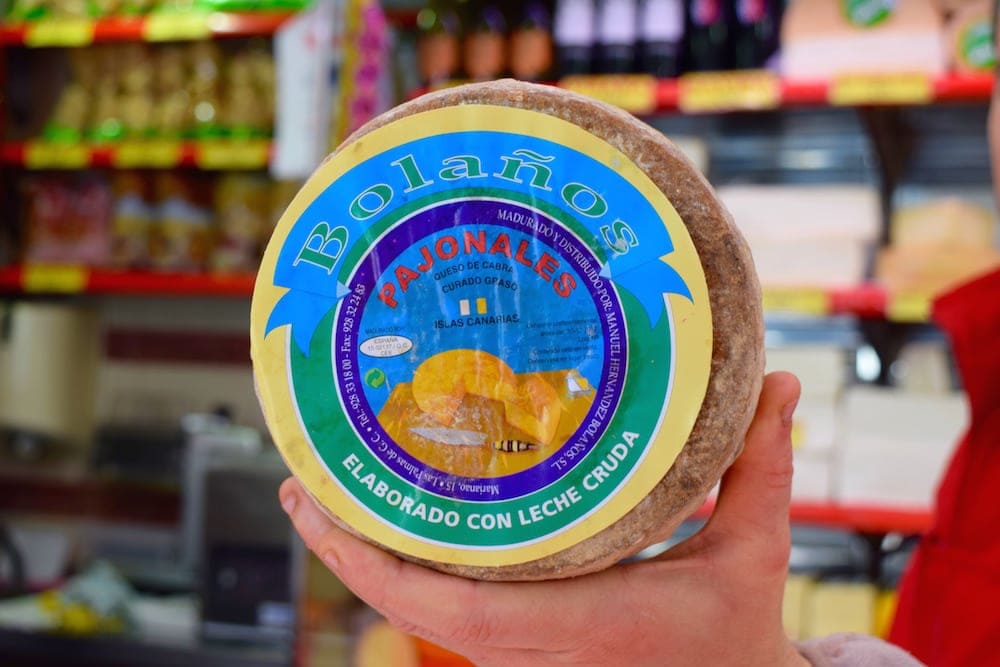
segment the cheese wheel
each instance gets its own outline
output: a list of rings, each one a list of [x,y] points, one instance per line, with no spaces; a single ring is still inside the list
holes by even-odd
[[[762,385],[764,355],[760,289],[747,246],[706,180],[664,135],[616,108],[555,88],[509,81],[463,86],[429,94],[387,112],[353,134],[312,176],[281,219],[261,264],[252,306],[252,353],[259,398],[276,445],[303,486],[339,525],[373,544],[439,571],[486,580],[533,580],[569,577],[599,570],[664,539],[700,505],[739,452]]]

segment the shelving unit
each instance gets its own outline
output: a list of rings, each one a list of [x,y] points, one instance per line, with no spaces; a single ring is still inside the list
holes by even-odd
[[[212,38],[271,36],[295,13],[289,12],[253,12],[233,13],[217,12],[195,13],[186,12],[182,13],[163,12],[140,17],[118,17],[95,19],[45,19],[32,22],[0,24],[0,46],[55,47],[75,47],[104,42],[139,41],[179,41]]]
[[[258,240],[289,188],[262,173],[226,174],[197,172],[264,172],[274,156],[273,129],[254,116],[217,113],[229,109],[266,111],[275,101],[266,75],[280,63],[265,60],[280,49],[270,41],[297,12],[283,9],[263,12],[160,12],[141,17],[0,24],[0,177],[2,262],[17,262],[31,232],[20,218],[37,189],[51,201],[63,194],[74,199],[46,220],[68,221],[61,238],[80,244],[79,226],[101,245],[98,260],[71,253],[65,259],[103,263],[118,240],[169,249],[185,259],[173,266],[251,267]],[[241,425],[263,429],[251,390],[246,308],[256,277],[251,273],[222,274],[115,270],[76,265],[0,265],[0,298],[6,323],[33,309],[81,314],[92,330],[70,334],[86,341],[84,355],[63,360],[54,376],[29,378],[45,393],[81,366],[99,366],[74,389],[73,403],[92,411],[79,437],[51,435],[39,425],[40,439],[13,440],[7,430],[31,436],[33,426],[16,425],[5,415],[0,485],[0,522],[5,530],[41,519],[47,532],[66,537],[74,552],[57,564],[59,579],[31,581],[41,590],[55,584],[85,558],[106,558],[144,595],[151,588],[191,596],[191,612],[182,619],[191,632],[151,642],[139,629],[105,641],[88,635],[63,644],[47,633],[0,630],[1,652],[18,664],[52,660],[94,664],[193,664],[288,665],[292,659],[289,645],[232,640],[219,644],[200,641],[201,621],[219,617],[207,595],[198,606],[198,582],[172,546],[169,567],[164,567],[154,542],[162,535],[174,545],[187,515],[191,481],[181,475],[179,416],[219,408]],[[212,129],[197,133],[192,120],[165,139],[147,137],[124,122],[127,139],[108,141],[43,141],[44,124],[67,83],[74,81],[73,63],[85,48],[101,63],[127,52],[148,54],[128,62],[152,70],[167,52],[180,52],[184,71],[169,88],[192,87],[191,60],[207,40],[227,42],[209,47],[215,71]],[[143,207],[138,228],[121,229],[120,182],[128,181]],[[253,76],[232,74],[233,61],[254,50]],[[234,252],[233,236],[246,232],[250,215],[260,232]],[[185,225],[197,219],[198,235],[170,236],[169,224]],[[256,86],[231,108],[228,95],[236,84]],[[13,566],[1,588],[7,593],[21,593]],[[100,200],[92,212],[77,195],[82,190]],[[298,597],[271,595],[293,613]],[[149,266],[141,250],[128,255],[132,264]],[[106,409],[94,386],[106,392],[117,407]],[[3,359],[5,382],[11,377],[5,359],[22,354],[20,345]],[[125,436],[105,426],[139,427]],[[194,102],[185,113],[205,120]],[[124,560],[116,550],[119,543],[132,550]],[[275,544],[276,557],[299,558],[299,552],[283,554]],[[137,397],[136,387],[160,393]],[[267,574],[281,582],[277,564]],[[279,539],[284,540],[288,526],[279,523]],[[44,408],[56,421],[58,409]]]
[[[20,470],[16,469],[0,471],[0,481],[7,491],[0,500],[0,513],[28,513],[36,516],[57,517],[98,518],[108,521],[120,521],[168,526],[176,524],[180,517],[180,501],[178,488],[99,478],[79,471],[54,471],[42,474],[30,469]]]
[[[976,102],[988,101],[993,91],[993,77],[989,75],[952,74],[936,77],[918,74],[856,75],[846,76],[830,81],[803,81],[783,79],[769,71],[734,71],[690,74],[674,79],[658,79],[644,75],[590,75],[569,77],[550,84],[610,103],[638,115],[673,113],[716,113],[734,111],[761,111],[785,108],[827,106],[889,106]],[[429,90],[421,87],[409,96],[415,98]]]
[[[795,523],[831,528],[839,528],[869,534],[897,533],[906,534],[922,534],[930,528],[933,517],[930,508],[912,507],[886,507],[866,505],[844,505],[832,503],[815,503],[793,502],[790,511],[790,519]],[[715,506],[714,501],[709,501],[695,513],[695,518],[705,519],[710,516]]]
[[[22,173],[41,170],[71,172],[95,168],[117,170],[145,169],[160,170],[191,169],[206,171],[256,171],[268,168],[275,147],[270,137],[238,135],[189,139],[132,138],[109,142],[28,140],[6,142],[0,133],[0,168]],[[0,65],[4,65],[3,49],[22,48],[45,51],[44,47],[79,48],[101,43],[144,42],[179,42],[241,38],[270,38],[297,13],[293,10],[228,12],[191,10],[185,11],[159,11],[143,16],[84,19],[44,19],[22,23],[0,22]],[[21,295],[62,295],[66,294],[219,297],[247,299],[253,291],[254,275],[109,270],[73,265],[11,265],[0,267],[0,293],[12,298]]]
[[[29,265],[0,268],[0,294],[56,294],[75,293],[149,295],[187,295],[248,297],[252,294],[254,279],[253,275],[189,274],[105,270],[77,266]],[[795,289],[765,290],[763,297],[767,313],[812,316],[847,315],[868,319],[884,319],[901,322],[922,322],[928,319],[931,297],[927,295],[890,295],[878,285],[860,285],[855,287],[826,290],[809,288]]]
[[[618,106],[657,124],[710,129],[714,136],[732,136],[734,128],[748,127],[769,139],[805,116],[828,135],[840,130],[821,123],[828,116],[852,121],[849,149],[837,146],[838,156],[852,149],[866,171],[852,183],[870,180],[880,185],[886,223],[891,212],[892,196],[911,151],[903,117],[935,114],[935,105],[985,105],[994,90],[993,75],[851,75],[827,81],[789,80],[767,70],[691,74],[668,80],[641,75],[581,76],[550,83]],[[242,309],[254,290],[255,275],[116,270],[72,265],[0,265],[0,300],[42,300],[134,307],[163,308],[173,314],[187,308],[220,320],[218,313]],[[266,169],[276,149],[268,138],[238,138],[167,140],[145,139],[106,143],[81,142],[5,141],[0,117],[0,173],[7,175],[43,170],[130,169],[229,171]],[[144,42],[153,43],[274,36],[294,12],[208,12],[90,20],[0,24],[0,83],[4,75],[4,50],[20,59],[64,55],[44,49],[81,47],[99,43]],[[764,289],[764,312],[780,326],[843,327],[876,349],[883,364],[883,383],[902,342],[930,318],[930,294],[892,294],[879,284],[864,283],[833,288],[797,287]],[[0,511],[49,517],[90,518],[168,526],[178,523],[178,490],[87,476],[51,478],[15,475],[6,470],[0,477],[12,490],[0,502]],[[173,372],[183,364],[209,366],[206,373],[249,373],[245,330],[189,332],[185,316],[146,330],[130,321],[113,323],[102,332],[102,358],[122,365],[154,362]],[[855,533],[871,543],[873,553],[881,548],[885,534],[921,535],[930,529],[934,517],[931,507],[794,501],[789,514],[793,523]],[[745,142],[712,163],[747,169],[764,153],[757,142],[750,153]],[[418,9],[389,7],[385,10],[390,25],[412,32],[417,26]],[[808,169],[775,159],[759,182],[768,183],[786,177],[777,170]],[[694,516],[705,520],[715,508],[710,500]],[[832,167],[807,176],[836,180]],[[16,206],[11,208],[4,223],[14,223]],[[184,391],[193,391],[198,382],[185,380]],[[838,164],[840,176],[856,166]],[[412,90],[412,98],[428,90]],[[32,130],[14,136],[35,136]]]
[[[246,274],[172,273],[103,270],[77,266],[46,265],[0,267],[0,294],[88,294],[166,296],[249,297],[252,293],[255,276]]]

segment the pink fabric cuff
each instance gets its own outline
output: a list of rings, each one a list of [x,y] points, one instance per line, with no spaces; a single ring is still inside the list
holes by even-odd
[[[870,636],[851,633],[841,633],[795,643],[796,649],[815,667],[923,667],[923,664],[901,648]]]

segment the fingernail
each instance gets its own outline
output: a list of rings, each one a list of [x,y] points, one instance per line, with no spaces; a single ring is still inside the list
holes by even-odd
[[[286,514],[291,515],[295,508],[297,503],[297,499],[294,493],[289,493],[282,499],[281,503],[282,507]]]
[[[321,557],[322,562],[331,570],[335,571],[339,569],[340,562],[335,552],[331,551],[325,551]]]
[[[796,400],[785,405],[781,411],[781,420],[783,425],[787,427],[791,426],[793,422],[793,417],[798,401]]]

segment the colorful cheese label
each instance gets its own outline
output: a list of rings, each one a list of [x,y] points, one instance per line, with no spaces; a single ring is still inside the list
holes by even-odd
[[[253,300],[252,345],[258,389],[273,437],[292,470],[320,503],[357,531],[399,552],[434,561],[483,566],[510,565],[548,556],[594,535],[625,515],[664,477],[691,432],[707,388],[712,350],[711,313],[704,273],[687,230],[667,198],[625,154],[576,125],[538,112],[485,105],[465,105],[422,112],[393,121],[345,147],[320,167],[284,214],[265,253]]]

